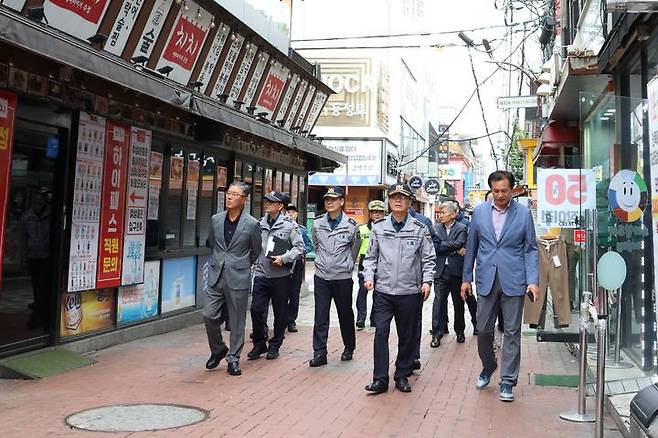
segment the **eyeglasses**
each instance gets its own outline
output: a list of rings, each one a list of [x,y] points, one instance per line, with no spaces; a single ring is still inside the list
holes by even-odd
[[[230,198],[240,197],[244,197],[246,195],[240,194],[242,193],[232,192],[228,192],[227,191],[226,196]]]

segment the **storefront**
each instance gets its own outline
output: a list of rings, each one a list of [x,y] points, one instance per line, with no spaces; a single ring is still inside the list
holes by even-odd
[[[262,195],[271,190],[289,191],[294,203],[306,204],[307,172],[334,168],[346,158],[307,137],[330,89],[213,3],[195,5],[196,20],[206,20],[204,39],[191,47],[198,57],[192,62],[174,62],[160,67],[176,23],[191,8],[165,1],[155,3],[168,19],[158,27],[152,48],[140,60],[132,56],[147,29],[131,24],[128,32],[117,37],[108,30],[121,15],[120,2],[108,2],[95,19],[98,24],[87,44],[73,18],[68,29],[48,3],[50,26],[44,26],[0,5],[0,165],[0,244],[0,356],[38,347],[88,338],[144,323],[158,324],[169,318],[197,311],[203,303],[208,251],[205,246],[211,214],[224,209],[224,193],[231,181],[242,180],[253,186],[247,209],[258,218],[262,213]],[[152,11],[135,2],[131,20],[148,21]],[[108,41],[122,41],[123,50],[111,48]],[[203,93],[203,82],[220,84]],[[179,78],[184,63],[190,75]]]

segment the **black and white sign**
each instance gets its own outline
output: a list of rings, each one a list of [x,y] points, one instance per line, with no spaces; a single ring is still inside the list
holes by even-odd
[[[289,129],[292,127],[295,115],[304,96],[308,85],[308,81],[302,80],[301,85],[297,88],[299,88],[296,94],[294,99],[288,116],[286,119],[285,128]]]
[[[241,108],[246,112],[246,108],[252,106],[253,101],[259,84],[269,60],[269,54],[262,52],[257,55],[258,60],[243,100],[246,104]]]
[[[320,111],[327,99],[327,95],[318,91],[315,96],[304,125],[303,130],[310,133],[320,113]]]
[[[143,5],[143,0],[124,0],[123,4],[109,34],[108,39],[104,47],[105,50],[120,57],[136,22],[140,11]]]
[[[439,193],[440,187],[439,181],[435,178],[429,178],[425,183],[424,187],[427,194],[432,195]]]
[[[237,60],[237,58],[244,43],[245,39],[241,34],[233,33],[230,38],[230,46],[228,52],[221,69],[211,95],[214,97],[224,93],[225,88]]]
[[[259,48],[250,43],[247,43],[246,47],[246,51],[240,66],[236,73],[236,75],[229,94],[229,103],[233,104],[238,100],[243,87]]]
[[[416,175],[411,177],[408,182],[409,187],[414,190],[420,189],[423,185],[423,181],[422,177]]]
[[[302,126],[313,98],[315,94],[316,87],[312,84],[308,90],[308,91],[303,103],[296,122],[295,121],[295,126]]]
[[[204,85],[203,91],[204,93],[211,87],[210,80],[229,35],[230,31],[230,27],[222,23],[218,26],[218,30],[202,68],[197,81],[203,83]]]
[[[281,102],[275,121],[284,118],[292,100],[293,95],[300,81],[300,77],[298,74],[294,74],[284,95]]]
[[[164,23],[170,10],[174,0],[156,0],[154,4],[146,24],[143,29],[141,36],[134,52],[133,57],[142,56],[150,57],[154,46],[163,28]]]

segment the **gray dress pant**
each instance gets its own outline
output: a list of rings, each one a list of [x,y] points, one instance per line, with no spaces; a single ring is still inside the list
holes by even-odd
[[[207,290],[206,300],[203,311],[204,320],[210,349],[212,354],[219,354],[226,346],[222,336],[221,326],[222,318],[222,309],[225,305],[228,310],[229,319],[231,326],[229,351],[226,357],[227,363],[237,363],[244,345],[245,331],[245,325],[248,307],[249,289],[237,290],[227,286],[221,277],[217,284]]]
[[[499,309],[502,309],[504,324],[504,339],[502,353],[501,382],[515,386],[518,380],[521,352],[521,326],[524,303],[524,296],[507,296],[503,292],[497,276],[491,291],[487,296],[479,295],[477,301],[477,326],[479,333],[477,338],[478,344],[478,351],[483,367],[484,372],[491,373],[497,366],[493,345],[493,334]]]

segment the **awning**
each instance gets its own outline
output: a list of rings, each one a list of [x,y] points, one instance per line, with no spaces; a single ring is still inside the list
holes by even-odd
[[[555,120],[550,122],[543,130],[539,144],[533,155],[533,160],[540,156],[544,147],[557,147],[565,145],[578,145],[580,142],[580,132],[578,124],[574,122],[568,122]]]
[[[138,70],[131,64],[107,52],[96,50],[85,43],[40,23],[32,21],[11,11],[0,8],[0,39],[9,43],[117,84],[179,107],[185,110],[291,148],[300,150],[305,152],[336,163],[347,163],[347,157],[306,138],[258,121],[247,115],[213,100],[204,95],[192,91],[170,80],[158,78]]]

